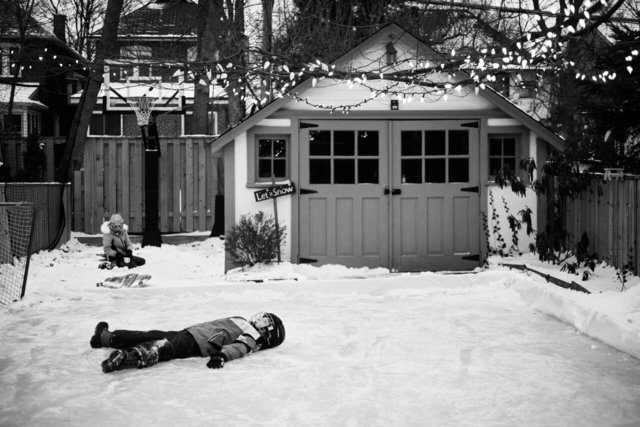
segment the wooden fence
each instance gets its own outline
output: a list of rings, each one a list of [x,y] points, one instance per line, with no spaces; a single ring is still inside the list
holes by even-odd
[[[34,221],[34,232],[31,247],[32,253],[65,243],[70,239],[71,225],[71,188],[70,184],[48,183],[0,183],[0,202],[30,202],[36,206],[36,215]]]
[[[4,156],[3,162],[9,169],[10,176],[15,176],[18,171],[24,168],[24,153],[26,150],[26,138],[17,138],[15,139],[5,139],[0,142]],[[54,153],[54,148],[56,144],[65,144],[65,137],[40,137],[38,141],[42,145],[46,155],[46,162],[43,179],[47,182],[52,182],[55,180]]]
[[[144,151],[140,138],[87,138],[84,156],[84,169],[77,171],[73,178],[74,199],[73,230],[92,234],[98,233],[101,225],[112,213],[119,212],[123,215],[131,233],[142,233],[144,229],[145,192],[144,177]],[[161,233],[211,231],[214,221],[216,195],[222,194],[222,159],[213,155],[209,138],[160,138],[159,179],[159,227]]]
[[[604,181],[599,177],[592,180],[590,188],[583,192],[580,197],[568,203],[566,220],[568,230],[576,241],[579,241],[583,233],[586,233],[590,243],[589,251],[598,253],[599,258],[619,268],[628,263],[631,256],[635,274],[638,273],[640,265],[640,249],[637,245],[640,241],[640,177],[628,176],[621,180]]]

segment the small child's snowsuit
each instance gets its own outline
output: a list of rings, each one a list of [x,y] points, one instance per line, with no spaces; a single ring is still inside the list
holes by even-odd
[[[111,230],[108,222],[104,222],[101,227],[101,231],[103,234],[103,247],[107,260],[112,262],[118,267],[125,267],[132,268],[144,265],[145,263],[145,258],[132,255],[133,245],[127,233],[128,228],[125,224],[119,235],[115,235]],[[125,262],[125,258],[130,258],[129,262]]]
[[[111,347],[117,349],[102,363],[104,373],[127,368],[143,368],[152,366],[159,362],[180,358],[201,357],[209,357],[222,360],[215,365],[207,366],[219,368],[226,362],[243,357],[253,352],[261,349],[262,340],[260,332],[256,329],[245,319],[241,317],[230,317],[202,323],[188,327],[180,331],[166,331],[154,330],[146,331],[120,330],[108,331],[108,324],[104,322],[99,323],[96,328],[96,333],[91,340],[91,346],[95,348],[104,347]]]

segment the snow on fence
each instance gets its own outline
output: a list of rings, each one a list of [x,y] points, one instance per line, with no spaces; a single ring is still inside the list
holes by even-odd
[[[590,243],[588,250],[597,253],[600,259],[604,260],[618,268],[628,263],[631,256],[635,274],[639,273],[640,257],[638,243],[640,239],[640,176],[627,176],[619,180],[604,180],[599,176],[592,179],[591,186],[576,199],[568,203],[566,219],[567,228],[576,243],[580,240],[583,233],[586,233]]]
[[[103,220],[116,211],[124,215],[131,233],[142,233],[144,228],[144,150],[140,138],[106,138],[87,138],[84,155],[84,168],[75,172],[73,179],[74,198],[73,230],[93,234],[98,233]],[[211,152],[211,138],[164,138],[160,137],[159,177],[159,225],[161,233],[211,231],[214,221],[216,195],[221,194],[222,160]]]

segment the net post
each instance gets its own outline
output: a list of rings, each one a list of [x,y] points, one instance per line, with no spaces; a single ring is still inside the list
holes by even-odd
[[[30,208],[31,213],[30,218],[31,216],[31,223],[30,227],[31,231],[29,235],[27,246],[27,253],[25,267],[24,277],[21,291],[20,300],[24,297],[26,290],[27,281],[30,263],[32,243],[33,241],[33,228],[35,217],[35,206],[31,205],[26,207]]]

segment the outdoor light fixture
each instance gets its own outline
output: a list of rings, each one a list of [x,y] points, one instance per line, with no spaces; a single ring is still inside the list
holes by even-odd
[[[399,101],[394,99],[390,101],[391,110],[399,110]]]
[[[389,41],[386,46],[386,64],[389,66],[395,64],[397,61],[397,51],[394,46],[392,42],[393,41]]]

